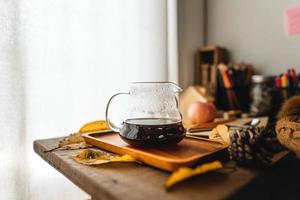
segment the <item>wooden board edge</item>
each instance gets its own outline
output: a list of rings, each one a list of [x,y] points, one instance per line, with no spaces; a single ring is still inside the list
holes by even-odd
[[[95,140],[95,138],[91,135],[96,133],[90,133],[92,134],[87,134],[83,135],[83,137],[88,144],[91,144],[101,149],[103,149],[110,152],[123,155],[127,154],[144,163],[170,172],[174,171],[181,167],[186,166],[190,166],[194,164],[201,158],[207,157],[209,155],[225,149],[226,147],[218,149],[214,151],[206,153],[207,154],[198,155],[185,159],[181,159],[181,160],[165,158],[160,156],[152,156],[154,155],[146,152],[142,152],[143,156],[140,156],[140,150],[130,149],[129,153],[126,151],[126,147],[120,147],[113,145],[108,144],[99,140]]]

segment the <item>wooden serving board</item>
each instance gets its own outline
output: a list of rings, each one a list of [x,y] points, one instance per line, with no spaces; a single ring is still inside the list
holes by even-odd
[[[140,161],[155,167],[165,170],[169,171],[173,171],[183,166],[189,166],[194,164],[201,159],[224,149],[228,147],[217,143],[200,140],[189,138],[185,138],[180,142],[176,145],[156,148],[146,148],[136,147],[129,145],[123,141],[117,133],[113,132],[107,132],[105,133],[93,133],[82,135],[87,143],[108,151],[121,155],[128,154]]]

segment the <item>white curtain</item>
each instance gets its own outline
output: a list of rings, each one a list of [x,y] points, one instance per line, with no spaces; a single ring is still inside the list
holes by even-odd
[[[167,49],[176,46],[169,43],[176,40],[174,6],[176,1],[157,0],[26,0],[0,0],[0,114],[1,118],[0,125],[1,144],[0,149],[0,199],[81,199],[86,198],[85,194],[74,186],[64,177],[49,166],[32,151],[32,143],[34,139],[62,136],[78,130],[83,123],[104,118],[104,112],[107,100],[114,93],[125,89],[129,82],[136,81],[165,81],[169,79],[177,80],[177,66],[176,49]],[[168,7],[172,7],[173,22],[168,15]],[[173,27],[170,33],[169,26]],[[172,67],[167,63],[173,63]]]

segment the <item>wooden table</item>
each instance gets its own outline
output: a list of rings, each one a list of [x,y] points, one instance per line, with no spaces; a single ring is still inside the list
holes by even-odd
[[[203,199],[207,200],[212,199],[223,199],[227,198],[234,199],[240,197],[247,199],[253,198],[257,195],[276,198],[281,196],[288,197],[280,192],[289,192],[290,198],[297,194],[284,190],[285,186],[293,189],[293,187],[300,187],[300,175],[296,170],[300,171],[300,162],[292,154],[293,166],[286,165],[277,167],[277,163],[271,170],[260,172],[237,167],[235,171],[228,169],[224,169],[220,171],[202,175],[181,183],[177,185],[169,191],[164,190],[163,185],[170,173],[148,166],[132,163],[111,163],[95,167],[82,165],[71,159],[70,156],[76,155],[81,150],[67,150],[44,153],[45,150],[53,148],[57,145],[59,138],[39,140],[34,141],[34,151],[52,166],[59,171],[74,183],[86,192],[91,195],[92,199],[152,199],[156,200],[165,199],[184,199]],[[235,166],[235,162],[228,162],[224,166]],[[289,183],[282,185],[285,179],[289,180]],[[279,173],[280,175],[278,181],[276,178]],[[271,183],[267,180],[274,178]],[[276,187],[281,187],[281,190],[277,190]],[[287,177],[281,175],[287,173]]]

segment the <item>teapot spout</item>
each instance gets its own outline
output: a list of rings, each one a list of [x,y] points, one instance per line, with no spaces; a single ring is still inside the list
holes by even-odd
[[[179,93],[183,91],[183,89],[181,88],[176,84],[172,82],[169,82],[172,87],[172,88],[174,92],[175,93]]]

